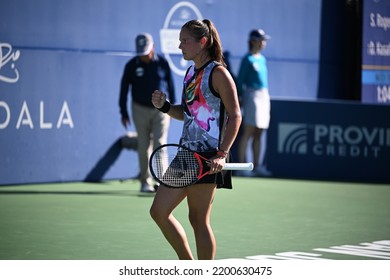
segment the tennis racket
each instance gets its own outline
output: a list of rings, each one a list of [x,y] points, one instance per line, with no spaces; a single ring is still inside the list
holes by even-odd
[[[182,188],[193,184],[211,172],[208,164],[210,160],[196,152],[183,146],[176,144],[165,144],[154,150],[150,157],[149,166],[151,174],[159,183],[172,188]],[[253,163],[226,163],[222,170],[253,170]]]

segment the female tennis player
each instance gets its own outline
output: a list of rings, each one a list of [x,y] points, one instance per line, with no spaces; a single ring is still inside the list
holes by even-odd
[[[180,105],[171,105],[166,98],[166,94],[157,90],[152,94],[152,104],[161,111],[176,119],[184,121],[183,129],[179,144],[197,152],[210,159],[209,163],[210,173],[192,185],[185,188],[168,188],[160,184],[150,210],[150,214],[161,230],[163,234],[175,251],[179,259],[195,259],[191,251],[186,234],[181,224],[173,215],[173,211],[183,200],[187,199],[190,222],[193,228],[196,241],[197,258],[203,260],[215,259],[216,250],[216,241],[210,223],[210,218],[213,199],[217,188],[232,189],[231,171],[220,171],[229,157],[229,151],[237,135],[241,122],[241,113],[236,90],[236,86],[223,61],[222,47],[218,33],[214,25],[210,20],[191,20],[183,25],[180,32],[180,48],[185,60],[195,62],[187,70],[183,84],[182,101]]]

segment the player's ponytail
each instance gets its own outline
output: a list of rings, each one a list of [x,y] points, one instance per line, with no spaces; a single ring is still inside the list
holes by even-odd
[[[216,61],[226,66],[223,57],[222,45],[220,39],[218,32],[214,25],[210,20],[204,18],[203,23],[207,25],[209,30],[209,41],[208,45],[209,55]]]

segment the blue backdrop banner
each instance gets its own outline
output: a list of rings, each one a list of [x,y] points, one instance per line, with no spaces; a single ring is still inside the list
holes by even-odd
[[[0,16],[0,185],[49,182],[111,179],[135,177],[139,173],[137,152],[122,148],[120,139],[127,133],[121,125],[118,105],[120,80],[126,62],[134,56],[136,34],[147,31],[153,35],[156,50],[168,59],[173,70],[177,97],[180,101],[183,73],[190,63],[183,60],[179,49],[178,31],[185,22],[194,18],[210,18],[218,29],[225,50],[230,52],[232,70],[236,73],[241,59],[247,51],[247,39],[251,29],[262,28],[273,37],[264,53],[269,58],[270,76],[270,92],[275,96],[316,98],[317,86],[321,0],[278,1],[258,0],[239,1],[199,0],[194,1],[116,0],[14,0],[1,2]],[[181,123],[173,121],[169,132],[169,142],[176,142],[181,132]],[[285,47],[287,41],[290,47]]]
[[[273,100],[272,107],[271,126],[268,133],[268,143],[267,147],[269,168],[277,177],[348,181],[390,183],[390,174],[389,170],[390,154],[390,111],[386,105],[374,105],[346,103],[277,101]]]

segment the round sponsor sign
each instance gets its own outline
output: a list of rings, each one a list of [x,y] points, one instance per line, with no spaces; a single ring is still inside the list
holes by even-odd
[[[168,62],[173,72],[179,75],[184,76],[185,72],[189,65],[188,61],[184,60],[180,49],[179,48],[180,41],[179,40],[179,34],[182,26],[188,21],[192,19],[201,19],[203,18],[198,8],[193,4],[189,2],[183,1],[176,4],[171,8],[166,17],[163,28],[160,30],[160,34],[161,50]]]

